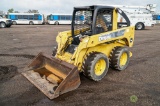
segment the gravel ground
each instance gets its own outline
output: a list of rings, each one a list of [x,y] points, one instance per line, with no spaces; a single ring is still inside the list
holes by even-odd
[[[0,29],[0,92],[0,106],[23,106],[27,105],[42,106],[55,106],[53,105],[62,106],[72,106],[87,105],[102,106],[106,105],[111,106],[160,106],[160,49],[160,25],[156,25],[155,27],[147,28],[141,31],[136,31],[135,36],[135,40],[134,47],[130,49],[133,54],[128,67],[126,70],[120,72],[110,69],[108,73],[102,81],[96,82],[90,80],[81,75],[81,84],[79,88],[75,90],[62,95],[54,100],[50,100],[41,92],[25,78],[21,74],[25,66],[40,52],[43,52],[48,55],[51,55],[53,46],[56,44],[55,39],[58,32],[64,31],[70,29],[70,26],[66,25],[53,26],[51,25],[32,25],[34,26],[26,25],[16,25],[9,28]]]

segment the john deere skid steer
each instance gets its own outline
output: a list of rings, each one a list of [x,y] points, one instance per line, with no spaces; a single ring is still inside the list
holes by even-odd
[[[134,27],[130,26],[130,22],[128,18],[123,11],[115,7],[108,6],[92,5],[94,6],[75,7],[73,13],[72,19],[71,30],[62,32],[59,33],[56,39],[57,45],[53,51],[53,56],[45,56],[41,53],[37,56],[22,74],[32,83],[48,97],[51,99],[55,98],[62,94],[75,89],[80,85],[80,79],[79,72],[81,72],[87,77],[92,80],[96,81],[100,81],[107,73],[109,67],[120,71],[125,69],[128,65],[130,58],[133,54],[127,48],[133,46],[134,36]],[[118,22],[118,13],[125,18],[126,22],[124,23]]]

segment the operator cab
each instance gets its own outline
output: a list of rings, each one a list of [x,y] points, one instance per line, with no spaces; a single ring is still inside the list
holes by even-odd
[[[87,36],[91,36],[95,34],[103,33],[104,32],[111,31],[112,29],[112,15],[114,7],[108,7],[106,10],[106,6],[89,6],[87,7],[80,7],[82,8],[75,7],[73,14],[72,25],[72,34],[73,40],[72,44],[78,45],[80,42],[80,38],[83,37]]]
[[[71,44],[68,46],[66,51],[68,51],[70,53],[74,53],[75,49],[79,44],[81,40],[82,39],[86,37],[86,36],[90,36],[111,31],[112,31],[114,27],[115,30],[115,27],[118,28],[119,24],[116,25],[118,26],[113,26],[113,24],[118,22],[113,22],[113,18],[114,18],[113,12],[115,8],[115,7],[110,6],[106,6],[92,5],[94,6],[77,7],[75,7],[73,13],[71,29],[72,33],[72,37],[73,39],[72,44]],[[127,23],[126,27],[127,26],[130,26],[130,22],[128,18],[125,14],[125,13],[118,8],[117,7],[117,12],[124,17]],[[117,20],[117,17],[116,18]]]

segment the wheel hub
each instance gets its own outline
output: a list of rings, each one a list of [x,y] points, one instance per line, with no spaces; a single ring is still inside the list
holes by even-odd
[[[122,53],[121,57],[120,58],[120,66],[124,66],[127,62],[127,53]]]
[[[142,25],[140,23],[137,27],[138,29],[142,29]]]
[[[95,65],[95,73],[97,76],[101,76],[99,75],[103,74],[103,72],[104,72],[106,67],[106,63],[104,59],[100,59],[100,61],[99,59]]]

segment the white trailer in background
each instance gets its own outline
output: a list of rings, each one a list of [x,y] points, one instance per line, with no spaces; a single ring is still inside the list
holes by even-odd
[[[148,4],[145,6],[134,6],[118,5],[111,5],[109,6],[114,6],[119,8],[123,10],[126,14],[130,20],[131,24],[131,25],[135,26],[136,31],[137,30],[141,30],[145,29],[146,26],[154,26],[156,23],[157,22],[153,20],[153,18],[152,14],[155,12],[156,8],[156,4]],[[117,21],[121,22],[125,22],[125,21],[119,14],[119,20]]]

